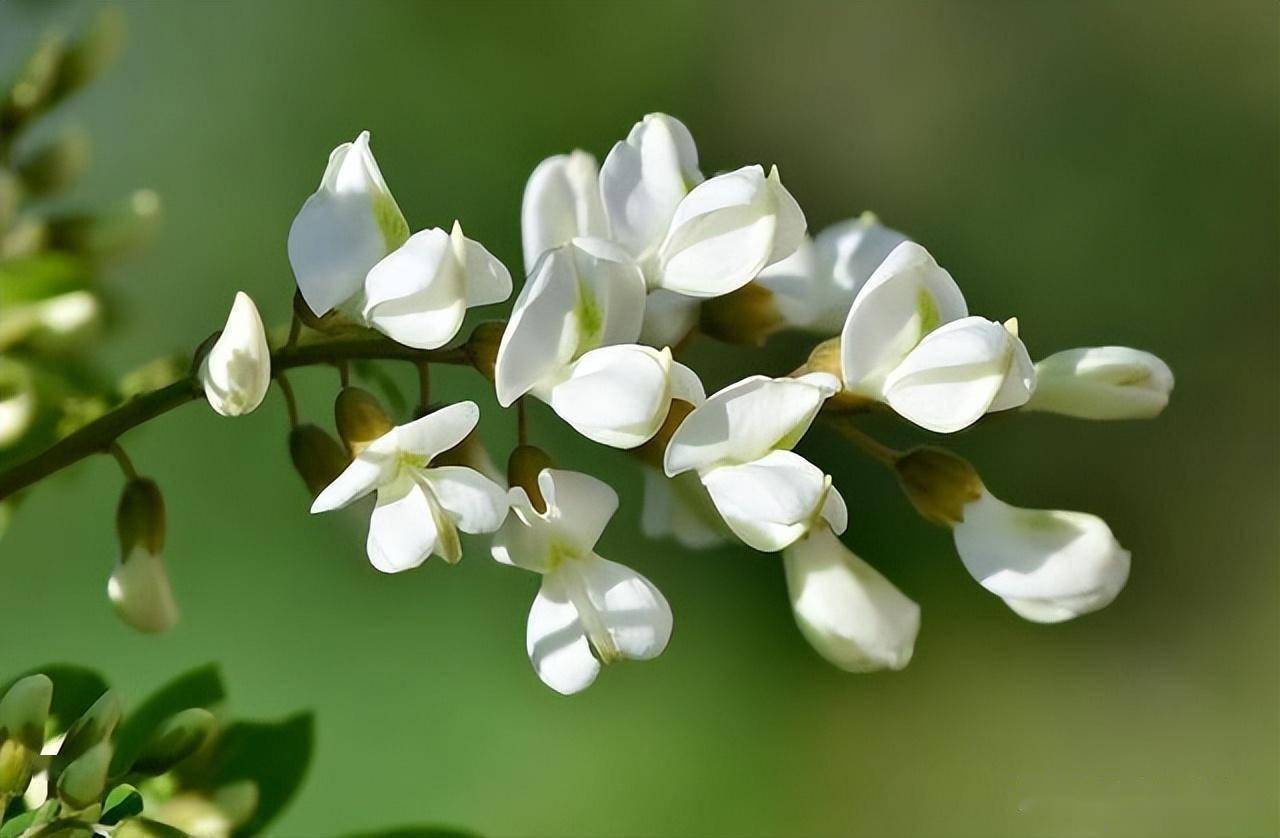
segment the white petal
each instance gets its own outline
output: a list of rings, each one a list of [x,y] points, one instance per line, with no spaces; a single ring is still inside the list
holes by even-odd
[[[456,335],[464,318],[467,302],[462,268],[454,257],[449,234],[437,227],[414,234],[401,247],[387,256],[371,269],[365,281],[363,316],[368,323],[400,344],[423,349],[433,349],[444,345]]]
[[[330,511],[344,507],[393,479],[398,468],[397,459],[396,432],[393,431],[366,447],[329,486],[317,496],[310,510],[312,514]]]
[[[474,534],[495,532],[501,526],[507,514],[508,507],[506,490],[473,469],[459,466],[445,466],[425,470],[422,475],[440,505],[463,532]]]
[[[289,258],[303,298],[316,315],[320,316],[359,293],[366,274],[378,261],[401,244],[408,235],[408,228],[385,183],[369,148],[368,132],[363,132],[355,142],[340,146],[332,153],[319,190],[308,198],[292,224],[288,241]]]
[[[562,694],[568,695],[580,692],[595,680],[601,665],[592,653],[585,631],[576,609],[556,573],[545,577],[528,616],[526,644],[530,660],[540,679],[551,688]]]
[[[651,438],[663,424],[670,407],[672,389],[671,376],[672,362],[669,350],[657,350],[634,343],[593,349],[573,364],[566,379],[552,388],[547,401],[558,415],[586,437],[602,444],[624,449],[636,447]],[[685,367],[679,374],[683,393],[696,397],[690,377],[696,382],[696,376]]]
[[[396,573],[419,566],[435,551],[441,534],[438,530],[438,518],[433,509],[433,501],[423,486],[407,475],[387,485],[379,488],[377,502],[371,516],[367,544],[368,557],[375,568],[385,573]]]
[[[967,316],[967,307],[962,294],[949,273],[940,268],[924,248],[912,242],[903,242],[894,249],[874,273],[854,300],[841,333],[841,359],[845,386],[853,391],[876,398],[880,397],[883,380],[915,347],[925,335],[942,325]]]
[[[512,292],[512,279],[506,267],[481,244],[464,236],[459,222],[455,221],[450,237],[455,257],[462,268],[465,290],[466,306],[473,307],[496,303],[506,300]]]
[[[479,408],[474,402],[464,401],[447,406],[395,429],[396,441],[401,450],[429,460],[457,445],[476,427],[479,419]]]
[[[600,197],[598,172],[595,157],[585,152],[576,150],[567,155],[558,155],[545,159],[535,168],[526,185],[522,201],[521,226],[525,272],[530,272],[540,256],[548,250],[561,246],[580,236],[607,237],[608,230]]]
[[[827,313],[830,307],[828,282],[818,274],[813,241],[806,237],[791,255],[763,269],[756,278],[757,283],[772,293],[775,306],[786,324],[795,328],[808,329]]]
[[[641,525],[642,534],[651,539],[671,537],[683,546],[692,549],[705,549],[724,543],[725,537],[718,513],[705,489],[696,475],[687,473],[670,479],[657,470],[645,468],[644,473],[644,489]]]
[[[1023,509],[1011,506],[984,491],[981,497],[964,508],[964,520],[954,527],[953,535],[958,553],[971,575],[1023,617],[1039,622],[1057,622],[1099,609],[1110,603],[1124,586],[1130,569],[1130,554],[1119,545],[1106,523],[1096,516],[1078,512]]]
[[[539,489],[548,506],[546,520],[561,540],[571,545],[576,554],[585,554],[591,552],[618,507],[618,495],[608,484],[587,474],[559,469],[544,469],[538,476]]]
[[[507,501],[511,511],[493,538],[490,555],[498,562],[539,573],[546,573],[550,568],[553,557],[554,545],[557,533],[533,507],[524,488],[512,487],[508,493]]]
[[[207,399],[215,411],[224,416],[239,416],[252,412],[260,405],[271,383],[270,353],[263,324],[257,309],[250,297],[242,292],[237,292],[227,321],[221,334],[201,364],[200,379]]]
[[[657,280],[658,286],[694,297],[713,297],[728,293],[751,281],[771,260],[777,235],[782,224],[776,193],[768,186],[761,166],[750,166],[711,178],[692,190],[677,207],[669,232],[660,249],[660,269]],[[792,252],[800,242],[794,240]]]
[[[884,399],[898,413],[921,427],[941,433],[958,431],[973,423],[991,408],[997,396],[1004,392],[1005,408],[1025,402],[1033,383],[1032,370],[1028,359],[1015,369],[1014,362],[1020,342],[1001,325],[980,317],[968,317],[948,324],[930,333],[885,379]],[[1016,376],[1013,385],[1006,391],[1006,379],[1012,370]]]
[[[1150,353],[1125,347],[1106,346],[1067,350],[1047,357],[1035,365],[1037,380],[1036,390],[1025,408],[1053,412],[1078,418],[1106,420],[1153,418],[1167,405],[1174,383],[1173,373],[1161,359]]]
[[[605,159],[600,172],[601,193],[612,238],[624,246],[634,257],[640,258],[659,244],[681,199],[703,179],[698,169],[696,148],[687,128],[678,120],[663,114],[650,114],[634,126],[625,141],[616,144]]]
[[[716,507],[730,528],[747,545],[764,552],[773,552],[783,549],[805,534],[824,510],[830,487],[830,479],[805,459],[789,451],[776,451],[756,461],[741,465],[720,466],[702,474],[701,478]]]
[[[649,660],[661,654],[670,639],[673,619],[669,604],[659,590],[645,577],[628,567],[596,556],[566,562],[549,575],[562,578],[592,644],[600,658],[606,663],[616,659]]]
[[[161,557],[138,548],[116,565],[108,581],[108,595],[121,619],[136,630],[149,633],[158,633],[171,629],[178,619],[178,611],[167,572]]]
[[[648,293],[643,303],[643,321],[638,340],[642,343],[656,347],[677,347],[698,324],[701,306],[701,300],[658,287]]]
[[[776,165],[771,167],[766,183],[773,205],[772,210],[778,219],[772,249],[766,264],[771,265],[789,257],[797,251],[806,238],[807,221],[799,205],[789,191],[782,185]]]
[[[634,342],[640,331],[645,301],[645,288],[643,274],[622,248],[607,240],[583,237],[575,239],[570,247],[577,273],[579,296],[574,315],[578,323],[579,342],[575,352],[578,356],[595,347]]]
[[[846,671],[862,673],[885,669],[900,670],[908,664],[912,656],[920,622],[920,607],[904,595],[882,575],[843,545],[827,527],[816,527],[809,535],[787,548],[784,554],[784,565],[795,618],[806,639],[826,660]]]
[[[669,477],[689,469],[702,469],[725,463],[743,463],[758,459],[773,450],[792,448],[807,430],[825,400],[837,390],[840,384],[833,376],[817,373],[794,378],[771,379],[764,376],[753,376],[729,386],[714,394],[688,416],[673,435],[665,454],[664,467]]]

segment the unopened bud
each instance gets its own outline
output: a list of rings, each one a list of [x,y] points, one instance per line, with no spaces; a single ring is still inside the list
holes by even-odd
[[[492,382],[496,377],[495,369],[499,346],[507,325],[506,321],[489,321],[477,325],[466,342],[464,348],[474,368]]]
[[[289,436],[289,446],[291,458],[296,471],[302,478],[313,498],[332,482],[349,465],[349,458],[342,445],[327,432],[313,424],[303,424],[292,429]]]
[[[751,282],[728,294],[704,300],[700,308],[699,328],[706,334],[724,342],[737,345],[763,346],[768,338],[786,325],[785,321],[776,304],[773,292],[756,282]]]
[[[815,346],[804,364],[790,375],[794,377],[814,372],[822,372],[833,376],[839,381],[843,381],[841,357],[840,338],[834,337],[823,341]],[[829,398],[823,405],[823,410],[829,413],[851,413],[863,411],[872,403],[871,399],[852,393],[845,389],[841,389]]]
[[[665,451],[671,438],[684,420],[695,409],[693,404],[677,399],[672,401],[666,418],[656,434],[645,443],[631,450],[632,454],[648,465],[656,468],[659,472],[663,471]]]
[[[66,805],[74,810],[81,810],[97,804],[101,798],[105,789],[108,771],[113,753],[113,747],[110,741],[104,740],[95,745],[66,767],[59,777],[57,785],[58,798]]]
[[[121,10],[111,7],[104,7],[98,14],[81,37],[67,48],[59,69],[57,81],[57,94],[67,95],[82,87],[96,78],[115,61],[123,45],[125,27]]]
[[[548,454],[541,449],[530,445],[520,445],[513,450],[509,458],[507,472],[508,484],[512,487],[520,487],[526,492],[534,508],[540,513],[546,512],[547,505],[538,484],[538,475],[545,469],[554,468],[554,464]]]
[[[51,219],[48,223],[48,243],[50,247],[99,259],[108,259],[128,253],[145,243],[154,231],[160,218],[161,202],[159,195],[151,189],[138,189],[117,205],[98,215],[73,214]]]
[[[65,41],[60,35],[52,34],[44,37],[21,69],[0,109],[0,134],[12,134],[32,116],[50,103],[65,52]]]
[[[206,742],[216,726],[216,720],[213,714],[204,708],[190,708],[174,715],[162,724],[134,762],[132,770],[146,774],[156,776],[167,772],[199,750]]]
[[[119,539],[121,556],[127,556],[140,548],[158,556],[163,550],[166,530],[164,501],[158,485],[148,478],[133,478],[125,485],[117,510],[117,534]]]
[[[88,136],[82,129],[75,128],[64,131],[18,165],[18,174],[27,190],[34,195],[47,195],[59,192],[70,186],[87,169],[90,156],[90,145]]]
[[[432,461],[432,466],[463,466],[478,472],[501,486],[506,479],[494,462],[483,442],[477,429],[473,429],[459,444],[437,455]]]
[[[120,617],[135,630],[151,633],[167,632],[178,620],[178,611],[162,556],[165,534],[165,519],[163,499],[156,482],[143,478],[134,478],[126,485],[117,513],[117,529],[120,545],[120,557],[108,581],[108,594]]]
[[[118,695],[114,691],[108,690],[79,718],[69,728],[52,762],[52,773],[60,773],[64,767],[87,752],[90,748],[111,737],[122,717],[122,704]]]
[[[306,303],[300,291],[295,291],[292,303],[293,312],[304,325],[314,330],[322,332],[330,332],[341,326],[346,325],[346,320],[338,309],[332,309],[323,316],[318,318]]]
[[[941,448],[926,446],[911,450],[896,461],[894,466],[903,490],[920,515],[930,522],[943,526],[952,526],[963,521],[965,505],[979,498],[983,490],[982,480],[972,465],[961,457]]]
[[[44,674],[35,674],[20,679],[11,686],[0,701],[0,739],[17,741],[38,755],[44,742],[44,729],[48,718],[54,683]]]
[[[394,425],[375,396],[364,389],[349,386],[342,389],[335,402],[335,421],[338,432],[352,456],[356,456],[370,443],[391,431]]]
[[[21,184],[17,176],[8,170],[0,167],[0,231],[7,230],[17,214],[22,194]]]

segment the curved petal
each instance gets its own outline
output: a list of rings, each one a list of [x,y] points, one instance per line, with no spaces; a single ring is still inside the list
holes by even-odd
[[[602,660],[607,663],[614,659],[649,660],[661,654],[670,639],[673,621],[671,609],[663,594],[646,578],[629,567],[593,555],[577,561],[567,562],[550,575],[575,578],[565,579],[571,600],[577,608],[589,640]]]
[[[580,236],[608,237],[608,230],[600,197],[599,178],[596,159],[582,150],[575,150],[569,154],[552,156],[542,161],[533,171],[526,185],[522,201],[521,220],[523,255],[526,272],[531,272],[539,257],[548,250],[561,246]]]
[[[416,348],[433,349],[444,345],[456,335],[463,321],[467,304],[462,268],[454,257],[449,235],[439,228],[414,233],[404,245],[381,260],[369,272],[364,284],[363,318],[372,326],[399,343]]]
[[[529,658],[540,679],[551,688],[564,695],[577,693],[589,686],[598,675],[601,665],[593,654],[578,612],[556,574],[550,574],[545,577],[528,616],[526,641]]]
[[[920,608],[877,571],[845,547],[827,527],[815,527],[810,534],[786,549],[784,559],[787,583],[797,624],[808,641],[826,660],[846,671],[861,673],[885,669],[902,670],[911,660],[920,623]]]
[[[698,168],[697,151],[688,129],[679,121],[664,114],[648,114],[632,128],[626,140],[616,144],[607,156],[600,170],[600,188],[611,237],[628,249],[633,256],[640,258],[660,243],[678,204],[688,191],[703,180]]]
[[[499,529],[508,513],[507,490],[470,468],[459,466],[445,466],[423,470],[422,475],[440,505],[462,531],[471,534],[490,533]]]
[[[374,567],[383,573],[396,573],[419,566],[436,550],[441,536],[432,500],[422,485],[406,475],[379,489],[377,502],[371,516],[367,541],[367,554]]]
[[[594,547],[605,527],[617,509],[618,497],[612,487],[600,480],[583,473],[558,469],[544,469],[538,476],[539,488],[548,506],[547,520],[554,525],[560,535],[567,536],[579,553],[589,553]]]
[[[491,548],[491,556],[500,563],[539,573],[545,573],[550,569],[556,532],[533,507],[524,488],[514,487],[509,490],[507,498],[510,512],[494,537]]]
[[[455,221],[450,236],[454,255],[462,270],[466,307],[474,307],[496,303],[506,300],[510,295],[513,287],[511,276],[507,268],[480,243],[464,236],[459,222]]]
[[[704,402],[706,398],[704,386],[695,371],[683,364],[673,361],[669,370],[671,393],[671,398],[688,402],[696,407]]]
[[[1009,366],[1000,389],[988,407],[988,412],[996,412],[1020,407],[1026,404],[1033,395],[1037,385],[1037,376],[1035,367],[1024,344],[1018,336],[1015,318],[1004,325],[1011,337],[1011,355]]]
[[[953,528],[955,545],[967,570],[982,586],[998,596],[1023,617],[1039,622],[1060,622],[1101,608],[1112,602],[1127,581],[1131,555],[1119,545],[1107,524],[1096,516],[1078,512],[1013,508],[984,490],[979,499],[964,506],[964,520]]]
[[[669,349],[660,351],[634,344],[598,348],[589,352],[573,364],[566,379],[552,388],[547,401],[559,416],[588,438],[599,443],[619,448],[633,448],[650,439],[665,421],[671,402],[671,358]],[[689,387],[688,377],[681,372],[682,387]]]
[[[752,376],[727,387],[712,395],[686,418],[673,435],[664,456],[664,468],[669,477],[691,469],[703,470],[721,464],[746,463],[757,459],[776,449],[788,449],[794,446],[807,430],[825,400],[839,388],[839,382],[832,376],[820,372],[795,378],[770,379],[764,376]]]
[[[575,310],[579,328],[579,342],[574,355],[579,355],[599,346],[634,342],[640,331],[645,301],[645,286],[643,274],[621,247],[607,240],[591,238],[577,238],[572,243],[571,250],[577,272],[579,297]]]
[[[137,548],[116,565],[108,581],[108,595],[121,619],[134,629],[147,633],[159,633],[171,629],[178,620],[178,610],[168,575],[162,557]]]
[[[253,411],[260,405],[271,383],[270,353],[264,327],[257,309],[251,298],[242,292],[237,292],[233,305],[222,333],[207,354],[200,367],[200,377],[206,397],[215,411],[224,416],[240,416]]]
[[[391,481],[397,468],[394,431],[367,447],[355,458],[339,476],[316,497],[310,510],[312,514],[330,511],[344,507],[369,493],[379,486]]]
[[[701,307],[701,300],[661,288],[657,288],[648,292],[643,305],[643,322],[637,342],[656,347],[675,347],[688,336],[698,324]]]
[[[772,204],[772,210],[778,220],[772,249],[766,263],[771,265],[789,257],[797,251],[806,238],[807,221],[797,201],[783,185],[776,166],[772,166],[766,181],[766,185]]]
[[[1150,353],[1126,347],[1105,346],[1067,350],[1056,353],[1036,363],[1036,389],[1026,409],[1048,411],[1078,418],[1101,420],[1137,419],[1154,418],[1167,404],[1174,385],[1174,377],[1169,367],[1158,357]]]
[[[396,442],[400,450],[423,458],[428,462],[439,454],[456,446],[476,427],[479,419],[479,408],[474,402],[466,401],[449,405],[395,429]]]
[[[923,337],[942,325],[967,316],[967,307],[963,296],[951,276],[937,264],[924,248],[908,240],[898,245],[876,270],[855,298],[841,332],[841,358],[844,382],[847,389],[879,399],[883,380],[915,347]]]
[[[702,481],[722,517],[735,534],[747,545],[763,552],[773,552],[783,549],[805,534],[821,514],[829,494],[830,479],[811,463],[790,451],[775,451],[757,461],[741,465],[721,466],[701,474]]]
[[[1002,391],[1014,361],[1016,339],[1000,324],[977,317],[968,317],[948,324],[930,333],[885,379],[884,398],[895,411],[921,427],[940,433],[950,433],[967,427],[987,412]],[[1030,392],[1025,387],[1006,396],[1006,407],[1016,406],[1018,397],[1024,403]],[[1027,372],[1031,370],[1028,358],[1025,364]]]
[[[501,341],[496,360],[495,383],[498,401],[504,408],[569,363],[574,357],[579,341],[577,321],[574,316],[579,294],[572,253],[566,248],[560,248],[548,252],[540,259],[518,297]]]

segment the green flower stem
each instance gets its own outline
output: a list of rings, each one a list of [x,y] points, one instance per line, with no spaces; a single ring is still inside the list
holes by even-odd
[[[857,427],[848,417],[838,416],[828,416],[829,424],[843,436],[853,442],[859,449],[878,462],[892,469],[904,453],[881,443],[870,436]]]
[[[123,434],[204,395],[197,376],[194,372],[186,377],[164,387],[132,398],[30,458],[0,473],[0,501],[71,465],[96,454],[107,453]],[[290,369],[322,365],[341,365],[353,360],[397,360],[420,365],[427,362],[468,366],[472,363],[464,347],[426,351],[403,346],[385,338],[364,336],[357,338],[320,338],[301,345],[285,346],[274,352],[271,359],[273,376]]]

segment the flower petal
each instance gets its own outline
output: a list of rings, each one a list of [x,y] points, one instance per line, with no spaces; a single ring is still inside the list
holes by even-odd
[[[264,327],[256,306],[247,294],[238,291],[222,333],[207,354],[200,367],[200,379],[207,399],[216,412],[224,416],[239,416],[252,412],[261,404],[271,383],[270,353]]]
[[[643,534],[650,539],[673,538],[682,546],[692,549],[705,549],[725,543],[726,535],[720,517],[705,489],[695,474],[687,473],[670,479],[655,469],[645,468],[641,529]]]
[[[310,510],[312,514],[335,510],[346,506],[391,480],[396,468],[395,431],[367,446],[339,476],[316,497]]]
[[[629,567],[597,556],[591,556],[584,559],[566,563],[549,575],[554,576],[576,575],[581,582],[586,601],[576,597],[570,582],[570,594],[597,654],[606,662],[616,657],[634,660],[650,660],[661,654],[670,640],[673,618],[669,604],[660,591],[646,578]],[[603,631],[607,637],[593,633],[593,627]]]
[[[455,221],[450,236],[455,258],[462,269],[465,288],[465,303],[468,308],[501,302],[507,299],[512,291],[512,280],[509,272],[503,263],[495,257],[480,243],[464,236],[459,222]]]
[[[669,350],[657,350],[634,343],[593,349],[573,364],[566,379],[552,388],[546,399],[558,415],[586,437],[602,444],[624,449],[636,447],[651,438],[663,424],[669,411],[672,391],[671,378],[672,361]],[[679,373],[682,391],[692,396],[694,374],[685,368]]]
[[[395,429],[396,440],[400,450],[425,458],[429,461],[441,453],[459,444],[477,425],[479,418],[479,408],[474,402],[466,401],[449,405]]]
[[[698,324],[702,300],[662,288],[657,288],[648,292],[643,303],[643,320],[638,342],[655,347],[676,347],[687,337]]]
[[[577,324],[573,317],[579,294],[572,254],[566,247],[546,252],[536,265],[517,298],[498,350],[495,371],[495,386],[499,403],[506,408],[541,381],[571,362],[578,344]]]
[[[171,585],[162,557],[143,549],[136,549],[116,565],[108,581],[108,595],[121,619],[134,629],[147,633],[160,633],[172,628],[178,620],[178,611]]]
[[[388,255],[370,270],[364,284],[365,300],[363,315],[368,323],[400,344],[423,349],[433,349],[444,345],[456,335],[463,321],[467,303],[462,268],[454,257],[449,235],[439,228],[417,232],[400,248]]]
[[[525,272],[530,272],[540,256],[548,250],[561,246],[580,236],[607,237],[608,230],[600,197],[597,163],[593,156],[581,150],[576,150],[566,155],[558,155],[545,159],[535,168],[526,185],[521,207],[521,227]]]
[[[590,553],[618,506],[618,496],[611,486],[598,479],[583,473],[558,469],[545,469],[538,475],[538,486],[548,507],[546,519],[555,529],[558,537],[571,543],[578,553]]]
[[[688,191],[703,180],[698,168],[697,151],[688,129],[679,121],[664,114],[649,114],[632,128],[626,140],[616,144],[605,159],[600,172],[601,193],[612,238],[626,248],[637,259],[660,244],[678,204]]]
[[[544,579],[528,616],[526,641],[529,658],[540,679],[551,688],[564,695],[577,693],[589,686],[598,675],[601,665],[593,654],[577,610],[569,600],[567,593],[556,574],[549,574]]]
[[[1150,353],[1126,347],[1106,346],[1061,351],[1035,364],[1037,385],[1025,409],[1048,411],[1078,418],[1104,420],[1154,418],[1167,405],[1174,383],[1172,371],[1161,359]]]
[[[775,451],[758,460],[741,465],[720,466],[703,473],[701,477],[718,511],[735,534],[747,545],[763,552],[773,552],[783,549],[804,535],[823,511],[830,487],[830,479],[811,463],[791,451]]]
[[[502,524],[508,512],[507,490],[470,468],[459,466],[443,466],[424,470],[422,475],[438,502],[462,531],[473,534],[495,532]]]
[[[377,503],[371,515],[367,543],[368,557],[375,568],[385,573],[396,573],[419,566],[436,550],[440,537],[432,500],[422,485],[406,475],[378,489]]]

